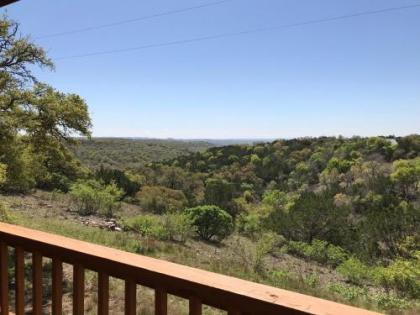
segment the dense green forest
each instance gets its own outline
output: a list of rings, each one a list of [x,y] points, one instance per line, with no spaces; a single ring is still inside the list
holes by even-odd
[[[129,169],[141,166],[154,161],[161,161],[175,158],[181,155],[185,155],[190,153],[203,151],[213,146],[209,143],[204,141],[186,141],[176,140],[144,139],[110,138],[94,138],[90,139],[80,139],[78,145],[71,148],[78,159],[85,165],[91,168],[97,168],[101,165],[108,168]]]
[[[31,71],[34,66],[52,68],[53,64],[42,49],[24,37],[20,37],[17,23],[4,18],[0,22],[0,204],[0,220],[22,224],[150,255],[160,251],[162,257],[180,262],[282,287],[384,311],[415,313],[420,309],[417,301],[420,297],[420,136],[353,138],[329,137],[282,140],[252,145],[235,145],[216,147],[204,142],[140,141],[115,139],[81,140],[73,136],[90,137],[91,124],[87,104],[80,96],[61,92],[37,80]],[[20,214],[12,209],[21,209],[26,198],[39,191],[48,192],[51,200],[59,199],[64,210],[58,214],[58,208],[38,216],[34,207]],[[313,266],[321,266],[339,278],[320,281],[321,275],[313,273],[304,277],[292,273],[281,263],[293,259],[307,262]],[[109,234],[80,227],[81,217],[114,218],[123,231]],[[174,253],[181,250],[187,257],[194,252],[194,246],[208,249],[208,262],[180,260]],[[53,221],[52,214],[68,219],[67,212],[75,213],[71,223]],[[220,256],[212,259],[212,251]]]

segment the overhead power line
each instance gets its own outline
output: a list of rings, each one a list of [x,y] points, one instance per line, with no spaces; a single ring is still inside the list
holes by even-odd
[[[87,27],[60,32],[38,36],[34,39],[42,39],[59,37],[81,33],[102,29],[133,23],[142,21],[149,20],[161,17],[173,15],[184,13],[191,11],[205,8],[220,5],[234,0],[219,0],[221,1],[216,1],[199,5],[178,9],[163,12],[130,19],[104,24]]]
[[[409,9],[420,8],[420,4],[411,5],[386,8],[382,9],[359,12],[351,14],[337,16],[324,18],[289,24],[250,29],[238,32],[224,33],[200,37],[165,42],[132,47],[111,50],[107,50],[81,54],[57,58],[54,60],[62,60],[87,57],[102,55],[116,54],[126,52],[135,51],[168,46],[172,46],[217,39],[233,37],[256,33],[285,29],[309,25],[326,23],[336,21],[349,19],[358,17],[381,14],[389,12],[405,10]]]

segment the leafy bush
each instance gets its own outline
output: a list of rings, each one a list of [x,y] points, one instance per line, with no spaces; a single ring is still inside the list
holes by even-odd
[[[360,285],[366,282],[371,276],[370,272],[369,267],[364,264],[358,259],[354,257],[350,257],[349,259],[345,261],[337,267],[337,271],[347,279],[348,281],[357,285]]]
[[[216,241],[221,241],[231,233],[233,229],[233,221],[232,216],[225,211],[216,206],[207,205],[186,209],[185,211],[186,215],[191,219],[193,224],[197,227],[197,234],[203,239],[209,241],[211,240]]]
[[[405,299],[398,298],[397,296],[390,294],[385,294],[380,294],[374,297],[374,299],[378,305],[380,309],[387,310],[401,310],[406,309],[410,307],[410,303]]]
[[[262,225],[260,215],[256,213],[252,213],[248,214],[247,213],[243,213],[237,216],[237,218],[236,223],[238,232],[243,235],[251,238],[255,239],[257,235],[261,234],[262,229]]]
[[[114,211],[118,209],[120,205],[118,201],[119,201],[122,195],[122,191],[113,184],[105,186],[94,180],[90,180],[86,181],[79,181],[72,185],[70,189],[70,194],[76,206],[78,213],[82,215],[89,215],[99,213],[109,217],[113,216]]]
[[[14,219],[12,215],[10,215],[9,211],[6,206],[2,203],[0,201],[0,222],[11,223],[15,222],[14,221]]]
[[[264,258],[275,249],[281,239],[281,237],[274,233],[268,232],[260,235],[259,239],[255,242],[250,240],[246,238],[238,237],[233,237],[233,244],[231,245],[233,252],[233,257],[239,258],[240,262],[245,268],[248,272],[263,273],[265,268],[264,267]]]
[[[326,249],[327,250],[326,255],[327,259],[327,263],[334,267],[338,266],[339,265],[345,261],[348,257],[348,255],[346,251],[340,247],[335,245],[329,244]]]
[[[312,273],[310,274],[304,278],[304,280],[305,284],[312,288],[317,288],[319,286],[320,278],[318,274],[316,273]]]
[[[287,246],[287,251],[292,254],[301,257],[316,261],[324,264],[328,264],[335,267],[344,262],[348,257],[347,252],[340,247],[328,243],[328,242],[320,240],[315,240],[310,244],[302,242],[290,241]]]
[[[368,293],[366,288],[361,288],[357,286],[348,285],[344,285],[339,283],[333,283],[328,286],[328,290],[340,296],[349,301],[353,301],[360,298],[365,297]]]
[[[397,259],[387,267],[379,267],[375,269],[374,274],[374,279],[376,283],[388,289],[392,289],[400,293],[405,294],[413,298],[420,298],[420,260],[418,259],[409,260]]]
[[[160,240],[169,240],[169,234],[166,230],[162,224],[161,218],[151,215],[141,215],[134,217],[130,218],[123,221],[123,226],[125,230],[130,230],[135,232],[145,237],[149,237]]]
[[[193,223],[190,217],[182,213],[181,214],[176,213],[172,214],[168,214],[164,215],[162,219],[164,228],[167,233],[170,240],[179,242],[184,243],[186,242],[188,238],[192,237],[196,232],[196,228]]]
[[[6,182],[7,168],[8,167],[4,164],[0,163],[0,185],[1,185]]]
[[[183,243],[187,241],[187,239],[193,236],[196,230],[190,218],[184,214],[167,214],[163,216],[149,215],[142,215],[125,219],[123,222],[123,226],[125,230],[129,230],[139,234],[144,237],[160,240],[169,240]]]
[[[170,189],[162,186],[144,186],[141,190],[136,196],[138,199],[140,204],[144,209],[160,214],[168,212],[182,211],[187,204],[187,199],[182,191]]]

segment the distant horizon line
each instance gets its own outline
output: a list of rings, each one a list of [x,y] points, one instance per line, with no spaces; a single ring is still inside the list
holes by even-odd
[[[371,135],[367,136],[363,135],[354,135],[350,136],[338,135],[330,135],[308,136],[277,137],[230,137],[232,138],[204,137],[191,138],[185,137],[157,137],[135,136],[97,136],[93,135],[89,138],[116,139],[128,139],[151,140],[168,140],[191,141],[202,141],[206,140],[219,141],[248,141],[252,140],[257,141],[269,141],[289,139],[316,138],[345,138],[349,139],[354,138],[369,138],[373,137],[392,138],[405,137],[415,135],[419,135],[419,133],[412,133],[404,135]],[[82,139],[86,139],[89,137],[81,136],[75,137],[76,138]]]

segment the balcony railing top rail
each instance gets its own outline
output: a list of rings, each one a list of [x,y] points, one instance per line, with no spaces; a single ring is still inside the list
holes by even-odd
[[[99,314],[108,314],[108,276],[126,280],[126,314],[135,314],[135,294],[129,294],[134,292],[137,284],[155,289],[155,300],[156,314],[167,314],[167,293],[190,300],[190,314],[201,314],[201,305],[203,304],[225,310],[230,314],[320,314],[360,315],[377,314],[369,311],[305,295],[185,266],[64,237],[8,224],[0,223],[0,290],[0,304],[3,310],[9,307],[4,296],[7,292],[7,247],[14,247],[16,251],[16,290],[22,289],[19,284],[23,285],[21,271],[24,252],[32,252],[33,260],[34,315],[41,309],[41,305],[34,305],[41,300],[42,292],[42,257],[52,258],[53,262],[53,307],[53,314],[59,314],[60,307],[62,291],[60,287],[61,279],[54,279],[62,276],[61,262],[74,265],[73,280],[73,314],[83,314],[84,278],[84,268],[98,272],[98,285],[99,295],[98,308]],[[22,306],[18,304],[20,293],[16,292],[17,315]]]

